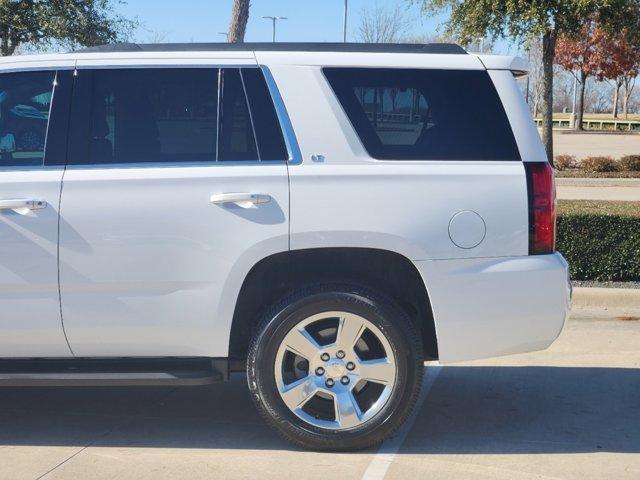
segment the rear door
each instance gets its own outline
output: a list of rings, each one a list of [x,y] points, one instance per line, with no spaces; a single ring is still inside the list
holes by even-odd
[[[171,66],[142,68],[108,67],[78,69],[75,92],[70,155],[62,195],[60,239],[62,313],[71,346],[76,356],[226,356],[231,316],[242,276],[259,257],[288,249],[289,199],[285,144],[262,72],[255,65],[242,68],[213,65],[186,67]]]
[[[72,81],[72,70],[50,70],[0,73],[0,357],[66,357],[71,355],[65,338],[61,321],[58,284],[58,214],[66,141],[66,128]]]

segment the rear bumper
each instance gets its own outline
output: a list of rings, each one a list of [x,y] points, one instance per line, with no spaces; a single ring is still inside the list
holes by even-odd
[[[568,274],[568,264],[559,252],[551,255],[474,259],[436,260],[415,262],[429,293],[435,322],[440,363],[449,363],[545,349],[558,337],[561,332],[570,309],[571,289]]]

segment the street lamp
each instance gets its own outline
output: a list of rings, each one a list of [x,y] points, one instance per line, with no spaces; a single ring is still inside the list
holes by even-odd
[[[273,20],[272,21],[272,41],[275,42],[276,36],[276,22],[279,20],[284,20],[288,19],[287,17],[279,16],[264,16],[261,18]]]
[[[348,6],[348,0],[344,0],[344,7],[343,28],[343,42],[346,43],[347,39],[347,26]]]
[[[218,32],[219,35],[224,35],[226,39],[227,43],[228,41],[228,32]]]

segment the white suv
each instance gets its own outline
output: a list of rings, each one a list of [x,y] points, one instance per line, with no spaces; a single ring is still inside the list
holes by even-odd
[[[419,392],[425,358],[453,362],[544,349],[559,335],[567,315],[570,293],[565,260],[554,251],[555,209],[553,174],[515,77],[525,73],[524,61],[512,57],[471,55],[455,45],[267,44],[121,45],[64,54],[1,58],[0,67],[0,385],[197,385],[227,379],[231,371],[247,371],[250,393],[267,421],[294,443],[317,449],[347,449],[372,445],[390,436],[410,413]]]

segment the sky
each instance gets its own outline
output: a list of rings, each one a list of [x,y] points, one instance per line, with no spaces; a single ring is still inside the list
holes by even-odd
[[[223,33],[227,31],[233,0],[126,0],[117,7],[117,12],[129,18],[137,18],[142,24],[135,34],[135,41],[142,42],[216,42],[226,40]],[[342,29],[344,0],[252,0],[250,14],[245,41],[270,41],[272,32],[271,21],[261,18],[267,15],[289,17],[277,23],[277,41],[310,42],[342,42]],[[408,17],[413,19],[410,33],[414,35],[436,34],[446,19],[445,15],[428,17],[422,13],[418,5],[405,0],[348,0],[348,40],[357,41],[357,31],[363,9],[378,6],[391,9],[398,5],[407,10]],[[517,48],[506,42],[500,42],[497,46],[501,53],[516,53]]]

